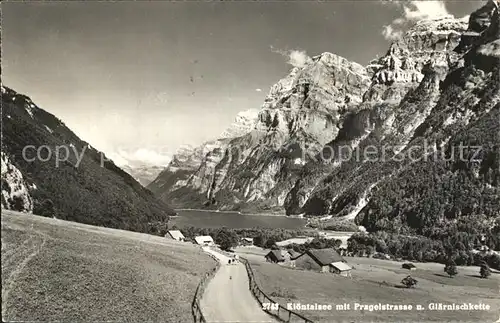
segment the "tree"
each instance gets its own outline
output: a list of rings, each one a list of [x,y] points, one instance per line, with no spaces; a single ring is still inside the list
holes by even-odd
[[[264,246],[267,249],[271,249],[274,245],[275,247],[276,241],[277,240],[273,237],[270,237],[272,238],[269,238],[266,242]]]
[[[374,248],[373,246],[367,246],[365,250],[366,254],[366,257],[370,257],[373,254]]]
[[[254,237],[254,245],[260,247],[264,247],[267,241],[267,237],[263,234],[262,233]]]
[[[336,239],[334,243],[334,245],[335,249],[339,249],[340,248],[342,244],[342,240],[338,239]]]
[[[238,245],[239,238],[237,234],[233,231],[225,228],[221,228],[217,233],[215,238],[215,242],[219,245],[222,250],[229,250],[234,247]]]
[[[491,270],[487,264],[485,263],[483,263],[480,268],[480,274],[481,278],[488,278],[491,274]]]
[[[458,272],[457,267],[455,263],[451,258],[447,264],[446,264],[444,268],[444,272],[445,272],[451,277],[453,277],[458,274]]]
[[[413,278],[410,275],[406,277],[400,282],[407,288],[411,288],[415,286],[418,282],[417,280]]]
[[[55,211],[54,204],[51,199],[46,199],[39,205],[35,205],[35,208],[34,213],[38,214],[38,215],[46,217],[50,217],[54,216]]]

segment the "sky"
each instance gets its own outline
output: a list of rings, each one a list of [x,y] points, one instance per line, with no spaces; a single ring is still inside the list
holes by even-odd
[[[41,2],[2,2],[2,83],[18,92],[28,95],[40,107],[54,114],[83,139],[121,163],[133,159],[159,165],[167,163],[171,155],[182,145],[196,145],[215,138],[224,131],[240,111],[260,108],[270,87],[287,74],[293,65],[300,65],[308,55],[313,56],[326,52],[331,52],[365,65],[372,59],[385,53],[391,41],[397,39],[415,20],[446,14],[461,17],[480,7],[483,1],[350,1],[199,1],[155,2],[127,1],[108,2],[88,1]]]

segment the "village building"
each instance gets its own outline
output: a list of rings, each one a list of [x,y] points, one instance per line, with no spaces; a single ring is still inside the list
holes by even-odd
[[[296,258],[300,257],[301,253],[296,251],[292,249],[290,249],[289,251],[288,249],[289,256],[290,254],[290,259],[293,260],[298,259]]]
[[[165,236],[167,238],[179,241],[185,241],[185,237],[184,236],[181,232],[182,231],[176,230],[169,230]]]
[[[244,237],[240,239],[240,245],[245,246],[253,245],[254,241],[253,238],[245,237]]]
[[[198,236],[194,238],[196,243],[199,245],[207,246],[211,246],[215,245],[215,244],[211,236]]]
[[[291,249],[287,251],[289,255],[290,262],[289,264],[291,267],[295,267],[295,260],[300,257],[301,253],[298,252],[292,249]]]
[[[352,268],[346,263],[342,262],[334,262],[330,264],[330,272],[346,277],[351,277],[351,272]]]
[[[308,250],[301,255],[295,259],[295,267],[304,269],[309,270],[313,270],[323,272],[330,272],[330,268],[332,263],[342,262],[346,263],[345,259],[336,251],[330,248],[331,249],[312,249]]]
[[[281,250],[271,250],[268,254],[264,255],[267,262],[278,263],[290,262],[290,255],[287,251]]]

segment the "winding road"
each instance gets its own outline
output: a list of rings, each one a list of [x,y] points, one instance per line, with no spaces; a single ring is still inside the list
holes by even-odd
[[[243,322],[247,323],[251,322],[256,323],[270,322],[274,323],[278,321],[263,311],[249,289],[249,282],[245,265],[239,262],[229,265],[228,261],[230,258],[209,248],[204,248],[204,251],[213,255],[221,262],[221,266],[213,278],[209,282],[201,300],[200,305],[207,322]]]

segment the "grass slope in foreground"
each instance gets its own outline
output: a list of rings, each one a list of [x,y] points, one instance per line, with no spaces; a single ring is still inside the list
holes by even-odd
[[[401,269],[401,263],[370,258],[345,257],[349,264],[355,268],[352,272],[353,280],[331,274],[286,268],[279,265],[266,263],[253,257],[248,257],[252,265],[258,284],[265,292],[282,305],[289,303],[314,304],[330,304],[334,306],[332,311],[296,311],[318,322],[448,322],[495,322],[500,316],[500,274],[492,274],[488,280],[479,278],[479,266],[458,267],[459,275],[450,279],[443,271],[444,265],[433,263],[414,263],[418,268],[410,274],[419,281],[415,288],[408,289],[401,286],[401,280],[409,274],[408,270]],[[476,304],[481,303],[490,305],[490,311],[428,311],[427,306],[431,303],[441,303],[446,304],[462,302]],[[353,311],[354,302],[361,304],[412,304],[414,309],[410,311]],[[334,304],[351,303],[351,310],[340,311],[336,310]],[[418,303],[427,309],[417,312],[415,308]]]
[[[185,322],[192,321],[190,305],[196,288],[203,275],[215,266],[215,261],[193,245],[171,241],[150,235],[92,226],[2,210],[1,222],[2,300],[2,321],[128,321]]]

